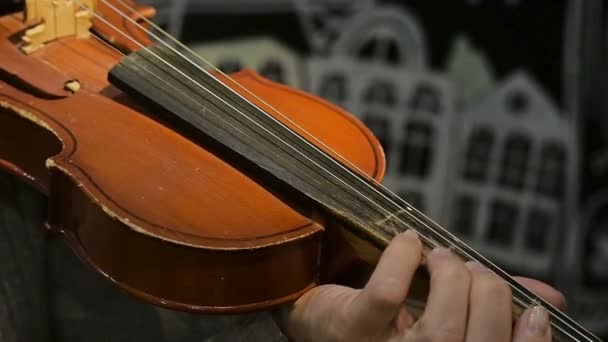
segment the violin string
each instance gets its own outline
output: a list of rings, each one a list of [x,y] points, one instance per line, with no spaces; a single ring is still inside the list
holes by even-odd
[[[242,134],[250,138],[253,138],[247,134],[225,120],[219,115],[210,109],[191,97],[187,94],[181,92],[181,95],[186,97],[196,105],[200,107],[204,110],[212,114],[234,129],[239,131]],[[134,60],[130,61],[140,68],[140,69],[145,71],[177,92],[179,91],[175,86],[153,72],[151,71],[141,64]],[[122,56],[126,56],[124,53],[104,40],[97,36],[93,36],[103,44],[107,46]],[[287,162],[282,156],[272,151],[267,148],[264,149],[271,153],[272,153],[279,158]],[[392,234],[397,234],[397,231],[393,231]],[[427,239],[423,235],[422,238]]]
[[[193,56],[224,77],[229,81],[250,95],[287,121],[301,132],[318,143],[356,171],[371,182],[389,193],[404,203],[407,207],[439,227],[438,224],[401,198],[374,178],[369,176],[356,165],[338,152],[301,126],[291,118],[280,111],[236,80],[222,71],[220,69],[167,32],[155,23],[142,15],[128,4],[122,0],[115,0],[148,24],[167,38],[188,52]],[[251,105],[265,112],[247,98],[227,86],[226,88]],[[176,50],[172,49],[188,62],[202,71],[208,73],[203,69],[201,69],[200,65],[194,62]],[[150,34],[152,30],[148,30],[142,26],[140,28]],[[214,75],[207,74],[217,81],[219,81]],[[318,149],[315,145],[311,145],[313,148]],[[454,238],[461,242],[455,235]],[[154,37],[159,41],[161,41],[158,37]],[[351,172],[348,168],[344,170]],[[405,209],[398,206],[396,206],[400,209]],[[105,4],[107,0],[102,0]]]
[[[328,150],[363,176],[404,204],[407,209],[407,211],[392,199],[386,196],[381,192],[378,193],[398,208],[397,213],[406,213],[409,218],[417,221],[427,229],[435,233],[443,239],[449,246],[453,242],[441,235],[441,233],[448,235],[454,240],[463,245],[466,245],[463,241],[443,228],[438,224],[401,198],[389,189],[373,178],[368,176],[358,167],[322,141],[302,127],[286,115],[225,73],[164,30],[155,23],[142,15],[128,4],[122,0],[115,0],[140,19],[150,25],[160,33],[199,60],[226,78],[235,85],[255,98],[309,137],[317,142]],[[115,11],[122,15],[143,30],[154,37],[158,41],[168,47],[185,60],[223,85],[216,77],[182,54],[182,53],[170,46],[149,30],[137,22],[123,14],[115,7],[107,2],[107,0],[101,0]],[[266,112],[237,92],[227,86],[226,88],[239,97],[264,113]],[[441,230],[439,232],[430,225],[410,213],[413,211]],[[454,246],[470,260],[476,260],[473,256],[456,245]],[[478,254],[476,259],[480,259],[498,269],[498,267],[482,256]],[[393,213],[387,212],[390,217],[394,217],[402,223],[409,227],[407,223],[397,217]],[[336,162],[341,167],[352,175],[354,175],[349,169]],[[301,139],[313,148],[318,150],[318,148],[306,140]],[[275,122],[282,125],[282,123],[270,115],[267,115]],[[375,191],[378,191],[367,183],[361,182]],[[435,242],[430,246],[436,246]],[[529,301],[533,299],[527,296]],[[332,176],[339,178],[337,175]]]
[[[131,37],[120,30],[93,11],[83,4],[76,0],[83,7],[88,11],[111,27],[118,32],[122,34],[129,39],[130,39],[140,46],[142,48],[152,54],[157,58],[166,64],[174,69],[187,78],[192,82],[196,84],[201,88],[209,92],[210,94],[215,95],[203,86],[194,80],[189,77],[166,61],[151,51]],[[215,79],[215,77],[187,58],[182,54],[178,51],[173,48],[150,31],[145,28],[127,16],[122,12],[109,3],[105,0],[101,0],[105,3],[120,15],[126,19],[132,22],[145,32],[153,36],[156,40],[165,45],[171,49],[178,54],[187,61],[198,68],[202,71]],[[398,217],[394,214],[389,212],[384,208],[376,203],[372,200],[359,192],[351,186],[345,183],[343,183],[352,189],[371,202],[375,204],[381,209],[385,211],[391,216],[395,217],[395,218],[408,226],[406,222],[404,222]],[[263,127],[254,121],[250,119],[253,122],[282,142],[288,146],[292,148],[297,152],[299,152],[296,148],[290,145],[278,137],[276,137],[273,133],[269,132]],[[339,177],[338,177],[322,167],[303,154],[299,153],[301,154],[319,167],[338,179],[340,181]],[[534,301],[528,295],[520,290],[516,287],[513,288],[530,301]],[[436,232],[433,228],[420,221],[420,219],[413,217],[427,227],[426,228],[432,231]],[[460,247],[456,246],[455,247],[461,250],[461,253],[466,254],[470,259],[474,259],[465,251],[463,251]],[[493,264],[488,260],[484,258],[480,254],[480,257],[484,259],[489,264],[499,269],[498,267]],[[242,113],[235,108],[226,103],[228,105],[240,114],[246,117],[248,116]],[[379,192],[383,197],[396,204],[394,201],[380,192]],[[131,10],[133,11],[146,21],[148,19],[144,17],[139,14],[139,13],[132,9]],[[237,81],[231,80],[234,83],[240,86],[241,88],[246,89],[245,87],[241,86]],[[556,317],[561,321],[572,328],[568,323],[563,321],[560,317]],[[127,5],[125,5],[121,0],[116,0],[122,3],[124,7],[131,8]],[[443,229],[435,223],[436,226],[441,229],[446,233],[451,234]],[[514,279],[504,272],[503,272],[507,277],[511,278],[512,281],[516,281]],[[444,238],[445,242],[451,243],[452,242]],[[283,116],[280,112],[273,108],[277,113]],[[314,137],[314,136],[304,130],[302,130],[311,136]],[[456,240],[462,243],[460,240],[455,237],[452,237]],[[235,91],[228,87],[226,88],[232,91]],[[362,182],[366,184],[371,187],[368,183]],[[162,29],[158,31],[164,32]],[[168,33],[164,33],[169,37]],[[221,98],[217,98],[224,102]],[[420,236],[424,236],[418,232]],[[545,304],[551,305],[549,302]],[[345,169],[349,172],[351,170]],[[398,195],[394,197],[399,198]],[[196,57],[197,55],[192,52]],[[235,92],[239,96],[241,95]],[[373,190],[377,190],[375,189],[372,187]],[[208,65],[209,63],[205,61]],[[313,144],[312,146],[316,148]],[[342,159],[347,160],[342,157]],[[414,207],[413,209],[417,211]],[[428,220],[432,222],[429,218]],[[440,238],[442,236],[439,234]],[[421,214],[424,216],[424,214],[420,213]],[[408,206],[408,208],[412,206]],[[222,84],[221,82],[218,83]],[[265,113],[264,111],[261,112]],[[306,141],[305,139],[302,140]]]
[[[154,22],[140,14],[128,4],[122,0],[115,0],[148,24],[167,38],[188,52],[197,59],[224,77],[233,84],[250,95],[287,121],[307,136],[329,151],[339,159],[368,180],[389,193],[409,207],[418,214],[422,215],[424,218],[438,226],[438,224],[401,198],[374,178],[369,176],[355,164],[301,126],[287,115],[284,114],[269,103],[226,73],[184,44],[179,40],[163,29]],[[258,107],[248,99],[230,88],[229,89],[251,105]],[[193,65],[200,67],[195,63],[184,56],[181,56]],[[217,80],[212,74],[211,76]]]
[[[356,165],[352,162],[311,133],[263,99],[236,80],[223,72],[213,64],[187,46],[167,32],[155,23],[142,15],[122,0],[115,0],[130,11],[180,47],[205,64],[216,72],[223,76],[232,83],[250,95],[287,121],[308,137],[315,141],[329,151],[341,161],[348,165],[359,174],[380,188],[393,196],[397,200],[401,202],[408,210],[406,213],[430,230],[435,231],[430,225],[415,217],[411,213],[412,211],[440,229],[442,229],[442,233],[451,234],[430,218],[411,205],[377,180],[369,176]],[[262,110],[248,99],[232,89],[227,87],[231,91],[245,101],[259,109]],[[180,56],[196,67],[203,71],[198,64],[192,61],[180,53]],[[397,212],[405,210],[391,198],[383,196],[390,201],[399,209]],[[451,238],[455,240],[459,243],[464,244],[457,236],[452,235]],[[348,172],[352,174],[351,169],[343,168]],[[210,76],[217,80],[216,76],[210,75]],[[310,146],[316,149],[319,149],[311,144]],[[101,0],[105,3],[107,0]],[[174,50],[177,54],[179,51]],[[470,255],[467,256],[472,259]],[[278,123],[281,122],[274,120]]]
[[[181,92],[181,95],[186,97],[196,105],[201,107],[204,110],[212,114],[234,129],[239,131],[242,134],[250,138],[253,138],[242,131],[241,131],[236,127],[223,119],[223,117],[219,115],[210,109],[191,97],[187,94]],[[137,65],[140,69],[145,71],[177,92],[179,91],[175,86],[153,72],[147,69],[146,67],[134,60],[130,61]],[[119,54],[123,56],[127,56],[123,52],[118,49],[99,37],[93,36],[98,40],[105,45],[106,45]],[[272,151],[267,148],[264,149],[271,153],[272,153],[279,158],[286,162],[288,162],[282,156]],[[422,236],[423,239],[427,239],[427,243],[431,243],[433,241],[428,240],[426,236]],[[392,234],[397,234],[397,231],[393,231]]]
[[[323,145],[325,145],[329,149],[333,151],[333,150],[320,141],[315,137],[302,128],[300,127],[290,119],[268,104],[262,99],[258,97],[250,91],[245,87],[222,72],[218,69],[214,67],[210,62],[204,61],[206,63],[225,76],[235,84],[246,91],[247,92],[251,94],[262,102],[264,103],[280,115],[284,117],[298,127],[307,134],[311,136],[314,139],[318,141]],[[185,47],[182,43],[178,41],[170,35],[161,29],[157,27],[160,31],[183,47]],[[180,53],[173,49],[171,50],[173,50],[177,53],[183,58],[192,64],[198,67],[198,65],[197,65],[188,59]],[[515,288],[516,291],[528,298],[529,302],[534,300],[526,295],[528,294],[522,292],[517,288]],[[558,326],[555,326],[566,335],[574,339],[577,339],[573,337],[573,336],[566,332]],[[571,325],[566,322],[565,322],[559,317],[555,317],[559,320],[571,328],[573,328]],[[524,307],[525,307],[524,303],[516,297],[513,299],[516,299],[518,303]],[[350,162],[336,152],[334,151],[338,156],[347,162],[352,165]],[[142,27],[139,27],[143,30],[152,35],[153,35],[151,32]],[[157,37],[156,38],[157,40],[164,44],[168,46],[167,44],[162,41]],[[186,47],[193,55],[198,56],[197,54],[196,54],[188,48]],[[510,277],[511,276],[503,272],[505,275],[509,277],[512,281],[516,281]],[[148,21],[148,19],[144,17],[137,13],[140,17]],[[390,216],[394,216],[393,214],[388,212],[389,211],[383,210],[386,211]],[[196,84],[200,87],[206,90],[204,87],[199,84]],[[396,218],[403,223],[406,223],[397,217],[394,217]],[[584,330],[578,323],[574,322],[579,327]],[[124,14],[119,11],[118,11],[122,16],[126,16]],[[239,112],[241,115],[246,116],[244,113]],[[393,193],[394,194],[396,198],[401,199],[400,198]],[[366,197],[366,199],[370,200],[372,202],[374,201]],[[432,228],[427,226],[427,228],[433,230]],[[157,25],[151,22],[149,23],[151,23],[155,26]],[[215,77],[211,75],[208,75],[214,78],[215,80]],[[426,216],[424,214],[420,213],[422,216]],[[436,224],[440,229],[442,229],[440,226]],[[554,315],[550,312],[551,316],[556,316]],[[164,61],[165,63],[169,65],[168,62]],[[121,31],[115,28],[114,28],[115,30],[119,31]],[[433,221],[427,218],[428,220],[432,222]],[[545,303],[548,304],[551,306],[553,306],[549,303]],[[162,59],[163,58],[156,57],[162,60]],[[202,71],[206,73],[206,72],[207,71],[203,70]],[[334,177],[338,178],[337,176],[333,175]],[[390,201],[392,201],[391,199],[387,197]],[[378,205],[381,209],[383,209],[382,207]],[[124,6],[128,7],[128,4]],[[222,84],[224,83],[220,82],[218,83]],[[232,91],[234,91],[232,89],[228,88]],[[406,202],[402,200],[403,202],[407,204]],[[118,1],[122,2],[123,1],[118,0]],[[156,77],[160,79],[157,75]],[[240,96],[241,95],[237,93],[237,95],[239,95]],[[356,169],[357,167],[353,165]],[[349,185],[345,183],[347,186]],[[415,208],[413,209],[417,211]],[[451,241],[447,241],[448,243]],[[130,10],[134,11],[133,9]],[[195,102],[197,101],[192,100]],[[328,172],[327,170],[324,171]],[[371,180],[375,181],[374,179]],[[114,10],[116,10],[115,7]],[[146,49],[145,46],[144,49]],[[576,330],[576,328],[573,329]]]
[[[157,37],[157,36],[150,32],[146,29],[140,26],[140,28],[156,38],[158,41],[166,45],[168,45]],[[112,9],[116,11],[120,14],[127,19],[131,19],[127,17],[119,10],[112,6],[113,5],[108,4]],[[173,50],[177,53],[181,55],[180,56],[187,60],[192,64],[198,67],[196,64],[186,58],[182,54],[175,50],[170,47]],[[528,297],[528,300],[533,300],[524,293],[522,293],[519,289],[515,288],[516,290],[526,297]],[[171,66],[169,63],[163,60],[160,57],[156,56],[158,59]],[[132,41],[134,41],[140,45],[143,48],[147,50],[148,49],[134,40]],[[361,195],[372,202],[374,201],[370,199],[363,195],[359,193]],[[395,216],[395,218],[396,218],[403,223],[406,223],[402,221],[402,220]],[[385,211],[386,211],[386,209],[382,208],[379,204],[378,207],[379,207]],[[387,211],[388,214],[393,216],[395,215]],[[200,87],[206,90],[204,87],[199,84],[198,84],[199,86]],[[121,31],[114,27],[114,29],[119,32]],[[426,227],[428,228],[432,230],[434,230],[430,227]],[[206,73],[208,73],[204,70],[201,70]],[[194,83],[198,83],[192,80],[190,81],[193,81]],[[242,113],[239,114],[246,116]],[[387,199],[391,200],[392,201],[391,199],[387,197]],[[336,177],[334,174],[334,177],[338,178],[340,177]],[[350,187],[349,185],[345,183],[346,185]],[[129,38],[131,38],[127,36],[128,35],[124,35],[126,36]],[[469,254],[465,252],[465,254],[466,254],[468,255]],[[181,73],[178,69],[177,71]],[[137,24],[139,26],[136,22],[133,23]],[[448,243],[451,241],[447,241]],[[123,34],[125,33],[120,32]],[[268,132],[271,134],[273,133]],[[296,150],[298,149],[293,148]],[[315,161],[310,160],[313,162]],[[352,189],[355,190],[356,192],[356,189]],[[152,53],[152,54],[156,55],[153,53]],[[188,77],[185,75],[184,75],[184,76]],[[279,140],[281,140],[280,137]],[[239,82],[234,82],[237,83]],[[285,143],[284,140],[283,142]],[[331,174],[330,171],[329,173]],[[149,52],[151,52],[150,50]],[[287,145],[289,145],[288,143]],[[464,252],[463,250],[462,252]],[[472,257],[471,259],[473,259]],[[105,0],[104,1],[105,3]],[[123,4],[124,6],[124,3]],[[237,111],[238,113],[238,110]],[[469,256],[470,258],[470,255]]]
[[[210,93],[212,95],[218,97],[200,84],[179,70],[178,70],[164,59],[148,49],[140,43],[128,36],[126,33],[122,32],[112,24],[108,22],[102,17],[95,13],[93,15],[118,32],[131,39],[143,49],[150,53],[156,58],[174,69],[199,87]],[[257,125],[278,140],[282,142],[287,146],[290,147],[313,163],[321,169],[334,177],[340,181],[343,182],[343,181],[331,173],[331,172],[319,165],[308,157],[275,135],[253,120],[237,110],[237,109],[231,106],[235,111]],[[206,107],[202,105],[195,100],[188,96],[191,101],[192,101],[217,117],[229,125],[222,117],[211,111]],[[391,214],[372,200],[345,183],[349,187],[371,203],[374,204],[388,213]],[[144,68],[149,73],[160,80],[164,83],[169,85],[175,89],[175,88],[157,75]],[[425,239],[428,244],[432,245],[434,242],[418,232],[421,238]],[[114,48],[112,49],[124,56],[124,53]],[[96,37],[106,45],[109,44],[98,37]],[[231,105],[217,97],[222,101],[229,106]],[[392,234],[397,234],[397,231],[393,231]],[[141,67],[141,65],[133,61],[136,64]],[[231,125],[231,127],[236,128]]]
[[[286,128],[294,134],[294,136],[312,148],[324,154],[320,149],[299,135],[292,131],[282,123],[264,111],[237,92],[223,84],[220,80],[196,63],[185,56],[180,52],[161,39],[155,34],[122,12],[106,0],[100,0],[120,15],[154,38],[157,41],[173,51],[190,64],[218,82],[219,84],[224,85],[226,89],[256,108],[266,115],[270,119],[276,123]],[[361,182],[373,191],[386,199],[398,208],[397,213],[402,212],[408,213],[409,217],[416,220],[427,229],[441,237],[448,244],[452,244],[449,240],[437,232],[437,230],[428,224],[417,218],[409,213],[411,211],[417,210],[406,202],[402,200],[406,205],[406,209],[402,207],[393,200],[381,192],[379,192],[377,188],[372,187],[369,183],[363,181]],[[118,2],[148,23],[155,25],[123,1],[117,0]],[[351,175],[355,176],[356,179],[361,179],[350,170],[332,158],[328,158],[328,160],[332,161],[339,167]],[[428,218],[427,220],[431,222],[437,227],[442,230],[441,233],[452,235]],[[386,211],[390,218],[390,216],[394,217],[402,223],[407,224],[407,223],[400,219],[393,213]],[[375,180],[372,180],[383,190],[389,192],[391,191]],[[470,259],[475,259],[465,251],[454,245],[458,249]],[[234,83],[245,89],[242,85],[225,74],[224,75]],[[202,61],[216,70],[220,71],[210,63],[206,61],[199,56]],[[313,135],[300,126],[298,128],[310,136],[314,138],[314,135]],[[172,37],[172,36],[157,26],[158,30],[168,37]],[[288,117],[277,110],[273,109],[278,114],[292,122]],[[330,150],[342,159],[348,161],[337,152],[328,147]],[[450,237],[464,245],[464,242],[453,235]],[[362,175],[368,178],[363,171],[353,165]],[[205,87],[192,80],[191,80],[201,88],[208,91]],[[298,152],[296,148],[283,141],[282,142]],[[244,116],[247,116],[232,106],[231,107]],[[198,55],[183,45],[182,45],[194,55]],[[148,49],[138,42],[137,42],[142,48],[147,50]],[[333,176],[339,179],[339,177],[327,171]],[[391,194],[398,198],[400,198],[393,193]],[[366,197],[369,201],[374,201]],[[484,261],[489,263],[489,259]],[[436,244],[432,244],[431,246],[436,246]],[[364,195],[358,192],[360,195],[365,196]],[[355,191],[357,190],[351,187]]]
[[[295,151],[300,154],[339,181],[343,183],[355,192],[385,212],[388,216],[385,220],[389,219],[393,217],[403,224],[414,230],[427,241],[427,243],[432,249],[438,245],[431,239],[430,239],[416,229],[412,227],[406,222],[396,216],[396,214],[387,210],[362,193],[345,182],[337,176],[321,166],[302,153],[296,148],[270,132],[251,119],[246,115],[227,103],[222,99],[218,97],[203,86],[178,70],[167,62],[130,37],[128,37],[145,50],[147,50],[157,58],[174,69],[194,83],[202,89],[208,92],[228,105],[233,109],[246,118],[250,120],[261,128],[265,130],[287,146],[292,148]],[[198,65],[185,57],[185,56],[162,40],[157,36],[123,13],[107,1],[103,0],[106,5],[149,34],[155,39],[169,48],[190,63],[209,76],[217,80],[216,78],[203,69]],[[434,233],[442,239],[446,245],[451,245],[453,249],[458,249],[462,255],[466,255],[468,259],[472,260],[476,259],[467,252],[463,250],[458,246],[453,244],[446,238],[440,234],[434,229],[417,218],[413,217],[427,229]],[[392,200],[367,183],[362,182],[375,192],[391,202],[399,209],[397,212],[408,212]],[[294,135],[307,143],[316,150],[320,150],[307,141],[294,133]],[[265,114],[277,123],[283,125],[280,122],[260,109],[261,112]],[[345,170],[353,176],[353,173],[342,165],[336,162],[337,165]],[[408,205],[407,209],[414,208]],[[336,161],[328,157],[329,160]],[[533,300],[528,297],[528,300]],[[115,30],[119,31],[118,29],[114,28]],[[218,83],[222,84],[219,80]],[[128,6],[123,3],[123,5]]]
[[[228,75],[224,73],[212,64],[186,46],[174,37],[147,18],[142,15],[128,4],[121,0],[115,0],[141,19],[152,26],[166,37],[218,72],[220,73],[233,83],[250,94],[270,108],[279,115],[287,120],[307,135],[318,142],[362,174],[365,175],[365,173],[337,152],[300,126],[287,116],[259,97]],[[215,76],[209,74],[207,70],[203,69],[196,63],[189,59],[180,52],[170,46],[156,35],[146,28],[120,11],[106,0],[101,0],[108,6],[144,31],[152,36],[152,37],[172,50],[185,60],[209,76],[219,81]],[[416,209],[403,200],[398,196],[371,177],[368,177],[379,186],[399,199],[401,199],[408,207],[413,209],[441,229],[441,227]],[[256,106],[231,88],[226,87],[231,91],[252,105]],[[418,221],[428,229],[433,231],[434,229],[426,223]],[[400,209],[404,209],[394,202],[391,198],[384,196],[387,199],[392,202]],[[459,242],[464,244],[461,240],[454,236],[452,237]],[[443,229],[443,233],[450,233]],[[473,259],[468,253],[466,255]],[[345,168],[347,172],[351,171]],[[443,240],[449,243],[449,240]],[[311,146],[316,148],[313,144]]]
[[[292,149],[297,153],[301,155],[315,165],[344,184],[374,205],[383,210],[390,216],[394,216],[396,214],[391,213],[377,203],[354,188],[316,162],[293,146],[289,144],[249,117],[215,94],[171,64],[136,40],[120,30],[101,16],[87,8],[87,10],[100,20],[110,27],[131,40],[141,48],[149,53],[157,59],[176,71],[188,80],[218,99],[244,117],[265,131],[279,141],[283,143],[288,147]],[[434,241],[423,235],[418,232],[419,236],[425,239],[430,246],[434,246],[435,245]],[[130,19],[123,14],[122,14],[126,19]],[[75,1],[80,3],[80,0],[75,0]],[[86,5],[80,5],[86,8]],[[406,223],[399,219],[402,223]],[[392,232],[395,234],[399,232]],[[108,6],[112,7],[109,3]],[[414,227],[413,230],[417,231]],[[161,41],[156,37],[157,40]],[[153,35],[150,31],[149,33]]]

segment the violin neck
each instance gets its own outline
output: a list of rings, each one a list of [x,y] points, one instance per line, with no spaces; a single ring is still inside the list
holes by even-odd
[[[241,96],[172,48],[155,46],[127,56],[109,72],[109,80],[123,90],[140,97],[158,109],[160,119],[192,140],[210,149],[230,163],[278,194],[288,194],[306,207],[320,208],[339,220],[356,234],[381,247],[386,246],[395,235],[408,229],[417,230],[427,251],[438,246],[449,248],[464,260],[476,260],[507,281],[513,290],[514,315],[519,316],[527,307],[540,304],[547,309],[551,317],[554,341],[601,341],[570,318],[517,282],[505,272],[401,199],[366,176],[347,167]]]

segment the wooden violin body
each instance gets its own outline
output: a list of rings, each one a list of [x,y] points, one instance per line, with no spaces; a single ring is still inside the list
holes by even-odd
[[[120,288],[145,301],[178,310],[207,313],[233,313],[267,309],[293,301],[313,287],[328,281],[352,285],[366,280],[367,272],[393,237],[411,228],[420,236],[424,251],[445,246],[464,261],[476,260],[509,284],[513,295],[513,316],[518,317],[531,305],[543,305],[551,317],[553,341],[597,341],[601,340],[446,230],[378,183],[385,173],[385,160],[379,142],[361,122],[342,110],[318,98],[265,80],[248,70],[235,75],[236,83],[224,74],[206,71],[169,43],[151,44],[148,18],[154,10],[125,0],[27,0],[28,11],[0,17],[0,167],[18,176],[49,196],[48,232],[60,234],[86,263]],[[407,301],[414,316],[419,316],[428,292],[428,276],[421,267],[421,277],[415,277]],[[348,279],[354,269],[356,278]]]
[[[123,56],[99,40],[64,37],[28,54],[21,52],[17,39],[27,28],[20,13],[0,17],[0,166],[49,195],[48,230],[61,234],[80,257],[105,277],[129,293],[149,302],[175,309],[199,312],[238,312],[265,309],[291,301],[319,283],[335,278],[358,258],[346,239],[357,241],[321,214],[294,209],[297,205],[273,193],[204,147],[194,143],[157,121],[153,113],[108,83],[106,74]],[[263,79],[249,70],[235,75],[235,79],[376,180],[381,180],[385,169],[384,155],[378,142],[368,129],[351,115],[317,98]],[[267,106],[239,88],[234,89],[262,107]]]

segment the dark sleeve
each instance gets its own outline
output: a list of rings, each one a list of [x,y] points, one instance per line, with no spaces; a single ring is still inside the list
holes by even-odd
[[[72,342],[122,342],[139,341],[156,342],[247,341],[282,342],[286,341],[269,314],[265,312],[245,315],[207,316],[176,312],[159,308],[137,300],[121,291],[80,261],[61,238],[45,236],[43,225],[46,215],[46,198],[15,178],[0,171],[0,342],[45,342],[49,341]]]
[[[49,336],[47,298],[45,294],[45,253],[44,232],[42,226],[46,210],[46,203],[44,197],[28,186],[24,185],[15,178],[0,171],[0,341],[6,342],[37,341],[49,341]]]

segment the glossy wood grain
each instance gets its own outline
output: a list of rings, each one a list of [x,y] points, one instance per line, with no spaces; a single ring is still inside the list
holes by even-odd
[[[82,259],[123,289],[138,297],[156,304],[184,310],[203,312],[233,312],[269,308],[294,299],[352,261],[348,248],[333,248],[347,245],[339,232],[332,240],[325,237],[324,231],[331,228],[324,218],[310,212],[294,210],[292,206],[201,146],[195,144],[157,122],[154,117],[107,83],[106,73],[122,56],[95,39],[81,40],[65,39],[51,43],[29,56],[19,55],[9,39],[23,29],[18,14],[0,18],[0,55],[12,55],[11,60],[0,60],[3,75],[23,73],[22,62],[43,73],[55,73],[54,82],[39,82],[30,77],[2,78],[0,84],[0,164],[48,193],[50,203],[49,228],[62,234]],[[353,116],[317,98],[262,79],[250,71],[234,75],[237,80],[370,176],[380,180],[384,173],[384,156],[374,136]],[[56,85],[75,79],[82,85],[77,93],[61,93]],[[59,99],[40,96],[40,92],[60,93]],[[234,88],[262,106],[260,100]],[[283,116],[273,115],[292,126]]]

